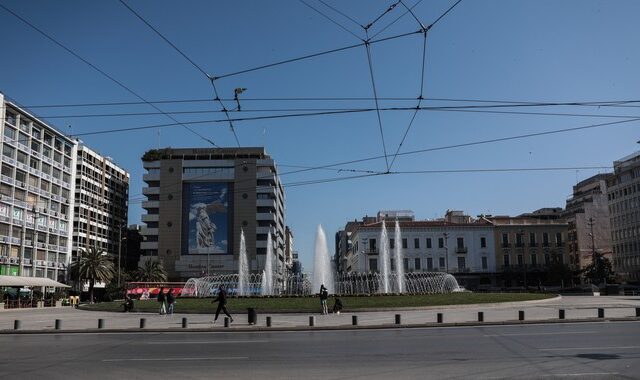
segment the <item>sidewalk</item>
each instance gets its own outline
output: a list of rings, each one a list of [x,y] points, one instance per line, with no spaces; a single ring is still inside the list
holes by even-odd
[[[119,313],[86,311],[69,308],[58,308],[19,310],[6,310],[0,313],[0,333],[15,333],[13,320],[20,320],[20,332],[54,331],[56,318],[60,320],[60,331],[76,332],[83,331],[98,331],[98,319],[104,319],[104,331],[140,331],[140,319],[144,318],[146,331],[161,331],[182,330],[182,317],[188,320],[187,330],[218,330],[222,331],[271,329],[280,330],[353,328],[351,316],[356,316],[359,328],[395,327],[406,327],[436,324],[438,312],[443,315],[443,325],[506,323],[518,323],[519,311],[524,311],[526,321],[541,322],[558,322],[559,309],[564,309],[566,321],[598,320],[598,308],[605,308],[605,320],[624,319],[636,319],[636,308],[640,308],[640,297],[610,296],[565,296],[547,300],[497,304],[457,305],[406,310],[364,311],[352,313],[346,312],[339,315],[303,314],[261,314],[258,309],[258,321],[256,325],[249,325],[246,310],[233,310],[233,304],[228,305],[235,321],[227,328],[224,327],[224,317],[220,317],[216,324],[212,324],[213,316],[209,314],[176,314],[168,316],[146,313]],[[395,315],[400,315],[401,321],[400,326],[395,324]],[[266,316],[271,317],[271,327],[266,327]],[[484,322],[478,322],[478,312],[482,312]],[[310,316],[314,316],[314,327],[309,327]]]

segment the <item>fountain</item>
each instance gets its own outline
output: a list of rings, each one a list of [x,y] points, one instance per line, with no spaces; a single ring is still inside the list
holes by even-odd
[[[265,262],[262,281],[261,291],[261,295],[273,295],[274,291],[273,286],[273,249],[271,232],[269,231],[267,239],[267,249]]]
[[[380,238],[379,260],[380,264],[380,269],[383,283],[382,286],[381,293],[389,293],[390,289],[389,276],[390,268],[389,247],[389,243],[388,234],[386,229],[386,225],[384,221],[382,221],[382,226]],[[396,241],[396,245],[398,244]]]
[[[345,295],[368,295],[391,292],[390,284],[394,284],[399,292],[405,294],[426,294],[455,292],[461,290],[454,276],[443,272],[422,272],[402,273],[401,240],[400,230],[397,223],[395,231],[395,249],[396,271],[391,273],[389,266],[389,242],[386,229],[383,222],[383,230],[381,234],[380,254],[384,270],[379,273],[346,273],[334,274],[331,264],[325,234],[321,226],[318,226],[315,244],[314,271],[311,281],[306,275],[288,273],[284,275],[276,288],[273,283],[273,254],[270,235],[268,238],[268,245],[265,269],[261,274],[250,274],[249,270],[244,232],[241,231],[238,274],[215,274],[210,276],[189,279],[182,290],[182,296],[209,297],[215,294],[215,289],[221,285],[228,289],[230,294],[242,296],[275,294],[283,296],[293,296],[317,294],[321,284],[325,285],[331,293]]]
[[[249,272],[248,257],[247,259],[246,245],[244,232],[241,228],[240,246],[239,257],[238,263],[239,263],[238,273],[237,290],[237,294],[241,296],[248,295]]]
[[[402,256],[401,235],[400,225],[398,220],[396,220],[395,225],[395,235],[394,233],[395,245],[394,250],[395,256],[397,279],[397,289],[398,293],[404,293],[405,291],[404,261]]]
[[[325,233],[320,224],[317,229],[314,253],[314,267],[312,287],[315,291],[319,291],[321,285],[324,285],[330,293],[334,292],[334,288],[333,271],[331,267],[331,261],[328,250]]]

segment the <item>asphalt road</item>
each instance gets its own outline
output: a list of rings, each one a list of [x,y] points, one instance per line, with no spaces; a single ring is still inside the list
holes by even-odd
[[[228,379],[354,379],[495,378],[585,378],[589,379],[632,378],[640,379],[640,322],[596,322],[592,323],[397,329],[282,332],[253,332],[105,333],[10,335],[0,335],[0,377],[4,379],[115,379],[196,379],[205,378]]]

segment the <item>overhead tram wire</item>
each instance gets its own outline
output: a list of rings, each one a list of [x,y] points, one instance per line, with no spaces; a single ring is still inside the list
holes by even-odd
[[[96,71],[145,103],[163,114],[163,115],[172,120],[179,125],[181,125],[192,133],[216,147],[217,145],[212,140],[204,136],[181,123],[176,119],[169,115],[152,103],[148,101],[130,88],[107,73],[63,44],[24,18],[2,4],[0,2],[0,7],[49,40],[63,49],[76,58],[83,62]]]
[[[449,8],[433,22],[429,26],[425,27],[421,21],[409,7],[401,0],[398,0],[400,4],[405,7],[415,20],[419,24],[423,31],[423,39],[422,62],[421,70],[420,91],[416,108],[394,155],[390,166],[392,167],[414,122],[422,103],[424,90],[425,66],[428,33],[433,27],[437,23],[457,5],[462,1],[459,0]]]
[[[380,34],[393,25],[407,14],[409,13],[409,9],[395,19],[372,35],[371,38],[374,38]],[[418,6],[418,5],[424,1],[425,0],[418,0],[414,5],[409,8],[411,10]]]
[[[223,102],[220,100],[216,86],[211,76],[200,66],[196,63],[174,44],[137,12],[133,9],[123,0],[119,0],[121,4],[125,7],[141,21],[146,25],[158,36],[170,46],[200,72],[210,81],[214,91],[215,98],[220,104],[228,120],[230,127],[239,148],[240,144],[234,127],[230,119],[226,108]]]
[[[370,47],[368,43],[365,46],[371,82],[374,96],[375,106],[378,123],[380,133],[381,137],[386,167],[386,169],[388,172],[390,168],[384,135],[381,116],[380,112],[380,108],[377,96],[377,91],[374,76],[372,64],[371,59]]]
[[[314,7],[303,0],[297,0],[300,2],[325,18],[342,29],[356,38],[361,41],[363,41],[363,38],[357,35],[350,30],[333,19],[324,13]]]
[[[322,0],[317,0],[321,3],[335,12],[341,15],[351,21],[356,25],[362,28],[364,28],[365,27],[356,20],[345,13],[334,7]]]

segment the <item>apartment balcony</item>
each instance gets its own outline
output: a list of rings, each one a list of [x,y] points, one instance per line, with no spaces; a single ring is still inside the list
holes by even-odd
[[[145,182],[156,181],[160,181],[160,173],[147,173],[143,175],[143,181]]]
[[[159,214],[143,214],[141,218],[142,222],[158,222],[159,220]]]
[[[276,209],[277,204],[275,199],[257,199],[256,206],[259,207],[271,207],[275,209]]]
[[[468,250],[467,247],[456,247],[455,250],[456,253],[463,254],[467,253]]]
[[[257,213],[256,216],[256,220],[263,220],[272,221],[276,222],[276,214],[274,213]]]
[[[256,187],[256,191],[257,193],[266,194],[271,194],[275,199],[276,194],[275,187],[269,186],[258,186]]]
[[[143,201],[142,204],[142,208],[145,209],[158,209],[160,206],[160,202],[158,201]]]
[[[256,233],[259,234],[268,234],[270,231],[272,235],[272,239],[276,239],[276,231],[275,227],[262,227],[258,226],[256,229]]]
[[[144,187],[142,190],[142,194],[145,195],[159,195],[160,193],[160,188],[158,187]]]
[[[157,228],[148,228],[143,226],[142,228],[141,226],[140,234],[144,236],[147,235],[158,235],[159,233],[159,229]]]
[[[142,243],[141,241],[140,248],[142,250],[157,250],[158,248],[158,243],[157,241],[153,242],[147,241],[143,241]]]

